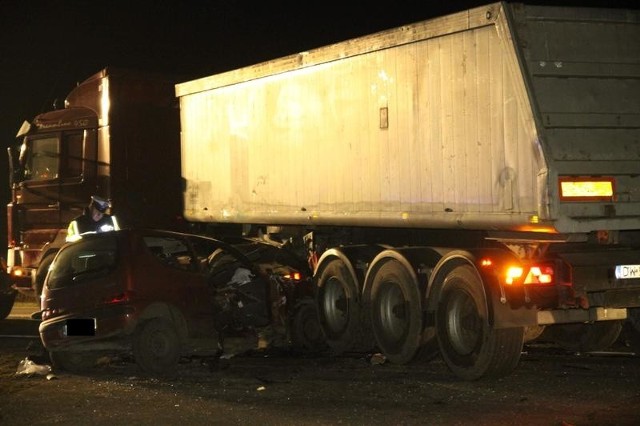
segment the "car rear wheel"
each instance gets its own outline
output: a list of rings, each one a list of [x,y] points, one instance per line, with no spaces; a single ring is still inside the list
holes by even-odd
[[[153,318],[142,323],[134,338],[133,347],[134,358],[139,367],[144,371],[151,374],[166,375],[174,373],[179,360],[181,348],[180,339],[177,330],[170,321],[164,318]]]

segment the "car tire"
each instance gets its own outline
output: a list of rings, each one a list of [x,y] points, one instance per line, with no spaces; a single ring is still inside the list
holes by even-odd
[[[321,328],[317,312],[317,308],[313,300],[309,299],[301,302],[296,308],[291,325],[291,339],[294,350],[298,350],[304,353],[317,353],[327,349],[328,347]]]
[[[134,358],[137,364],[144,372],[155,375],[171,375],[175,373],[181,352],[181,342],[177,331],[172,322],[164,318],[153,318],[142,323],[135,334],[133,344],[133,350]]]

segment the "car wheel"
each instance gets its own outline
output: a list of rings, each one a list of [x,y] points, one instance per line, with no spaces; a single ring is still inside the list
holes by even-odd
[[[96,354],[89,352],[61,351],[50,351],[49,356],[54,367],[54,368],[70,372],[85,372],[93,368],[96,364],[97,358]]]
[[[153,318],[142,323],[134,338],[133,345],[133,352],[135,360],[139,367],[144,371],[151,374],[162,375],[168,375],[175,372],[179,360],[181,349],[181,342],[177,331],[173,324],[168,320],[164,318]]]
[[[317,312],[317,308],[313,300],[305,300],[297,306],[292,320],[291,331],[291,339],[294,349],[309,353],[315,353],[327,349],[327,344],[321,329]]]

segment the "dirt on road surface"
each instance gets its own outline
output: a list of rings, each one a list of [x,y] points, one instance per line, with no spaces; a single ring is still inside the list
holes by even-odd
[[[37,337],[24,337],[37,328],[26,319],[10,318],[0,323],[0,426],[54,424],[131,425],[428,425],[640,425],[640,357],[632,352],[638,336],[629,328],[609,353],[571,354],[544,342],[525,346],[521,361],[514,373],[503,379],[465,382],[452,375],[441,360],[402,366],[392,364],[370,354],[349,354],[345,356],[296,357],[288,354],[263,352],[234,357],[217,365],[207,358],[184,359],[173,377],[160,378],[143,375],[131,359],[104,358],[102,364],[87,374],[73,374],[55,370],[48,379],[46,374],[17,374],[21,361],[28,360],[45,369],[49,362]],[[23,337],[7,337],[10,332]]]

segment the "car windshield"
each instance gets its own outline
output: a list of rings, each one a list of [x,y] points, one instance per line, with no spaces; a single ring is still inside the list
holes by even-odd
[[[46,284],[48,288],[53,289],[64,287],[77,284],[81,282],[83,277],[93,276],[113,269],[116,263],[117,255],[117,241],[115,236],[103,236],[99,238],[83,239],[67,247],[59,253],[51,267],[47,279]]]

